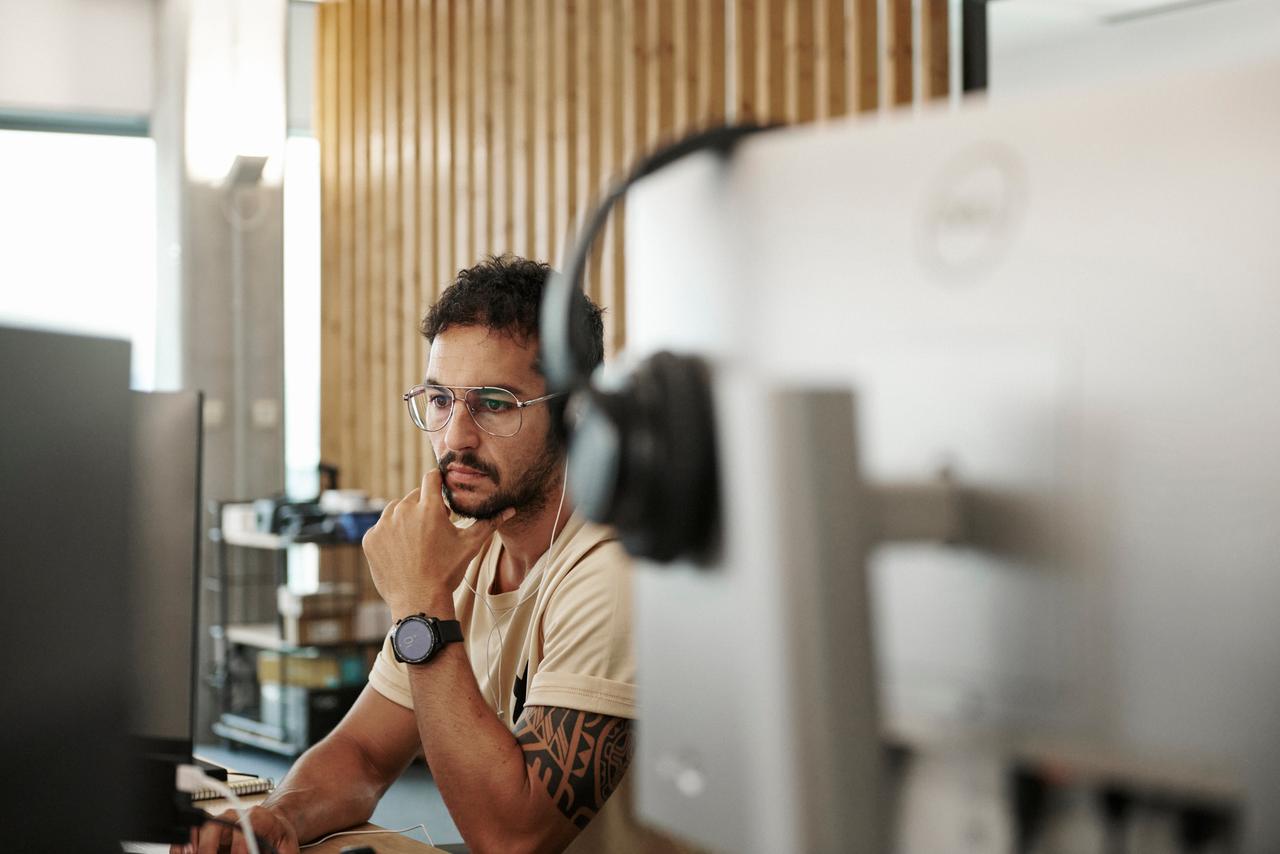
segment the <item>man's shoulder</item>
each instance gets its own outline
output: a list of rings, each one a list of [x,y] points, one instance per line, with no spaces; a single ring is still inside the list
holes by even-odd
[[[545,584],[547,592],[553,600],[573,590],[592,588],[599,590],[608,587],[630,587],[631,558],[619,541],[615,531],[610,527],[585,521],[573,530],[571,539],[556,549]]]
[[[594,571],[624,572],[630,569],[630,557],[623,547],[612,527],[587,521],[583,521],[553,561],[557,568],[557,574],[588,568]]]

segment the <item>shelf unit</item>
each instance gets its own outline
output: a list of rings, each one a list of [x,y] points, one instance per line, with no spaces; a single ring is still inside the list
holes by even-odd
[[[289,704],[299,690],[305,693],[306,721],[311,721],[315,706],[330,728],[354,701],[362,686],[357,685],[317,688],[289,685],[288,672],[290,657],[350,654],[364,655],[381,645],[382,639],[344,640],[331,643],[295,644],[285,640],[284,618],[277,612],[275,622],[230,623],[232,582],[229,570],[231,548],[272,552],[274,556],[273,600],[277,588],[288,584],[288,550],[293,545],[312,544],[322,548],[359,548],[359,544],[336,541],[296,540],[287,536],[251,531],[224,532],[220,525],[211,529],[209,536],[215,547],[215,578],[212,587],[217,593],[216,615],[209,629],[218,651],[217,663],[210,681],[218,696],[218,715],[211,727],[216,735],[231,743],[248,745],[287,756],[298,756],[323,734],[306,727],[305,737],[297,737],[297,727],[290,727],[291,710]],[[274,701],[267,700],[257,678],[256,666],[237,667],[246,659],[264,652],[279,655],[279,682]],[[257,706],[235,703],[236,683],[249,680],[251,672]],[[221,521],[223,507],[233,501],[216,504],[216,518]],[[351,579],[357,590],[360,586],[358,578]]]

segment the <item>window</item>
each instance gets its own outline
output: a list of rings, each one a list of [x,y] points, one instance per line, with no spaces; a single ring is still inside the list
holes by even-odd
[[[148,391],[155,386],[156,292],[156,184],[155,145],[151,138],[0,130],[0,319],[0,323],[127,339],[133,343],[132,385]]]
[[[319,491],[318,465],[320,461],[319,433],[320,411],[320,154],[318,141],[313,137],[291,136],[287,139],[283,190],[284,272],[284,337],[286,492],[292,496],[314,495]]]

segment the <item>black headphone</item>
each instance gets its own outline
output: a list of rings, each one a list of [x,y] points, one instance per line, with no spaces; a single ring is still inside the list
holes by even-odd
[[[691,153],[713,149],[726,157],[741,138],[767,127],[755,125],[716,127],[685,138],[650,155],[617,184],[592,211],[562,272],[552,274],[544,291],[541,312],[542,361],[549,391],[568,391],[571,398],[557,427],[569,440],[568,481],[576,502],[590,520],[613,525],[630,554],[660,562],[707,556],[715,546],[719,517],[719,488],[710,369],[703,359],[660,351],[606,384],[592,375],[588,304],[581,287],[588,256],[614,205],[636,181]]]

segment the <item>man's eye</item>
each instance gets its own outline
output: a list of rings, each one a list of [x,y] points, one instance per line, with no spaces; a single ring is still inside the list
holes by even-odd
[[[433,393],[428,395],[428,402],[429,406],[440,409],[447,408],[451,403],[452,399],[450,395],[439,393]]]
[[[503,412],[512,408],[513,404],[509,401],[492,398],[484,398],[481,404],[486,411],[493,412]]]

